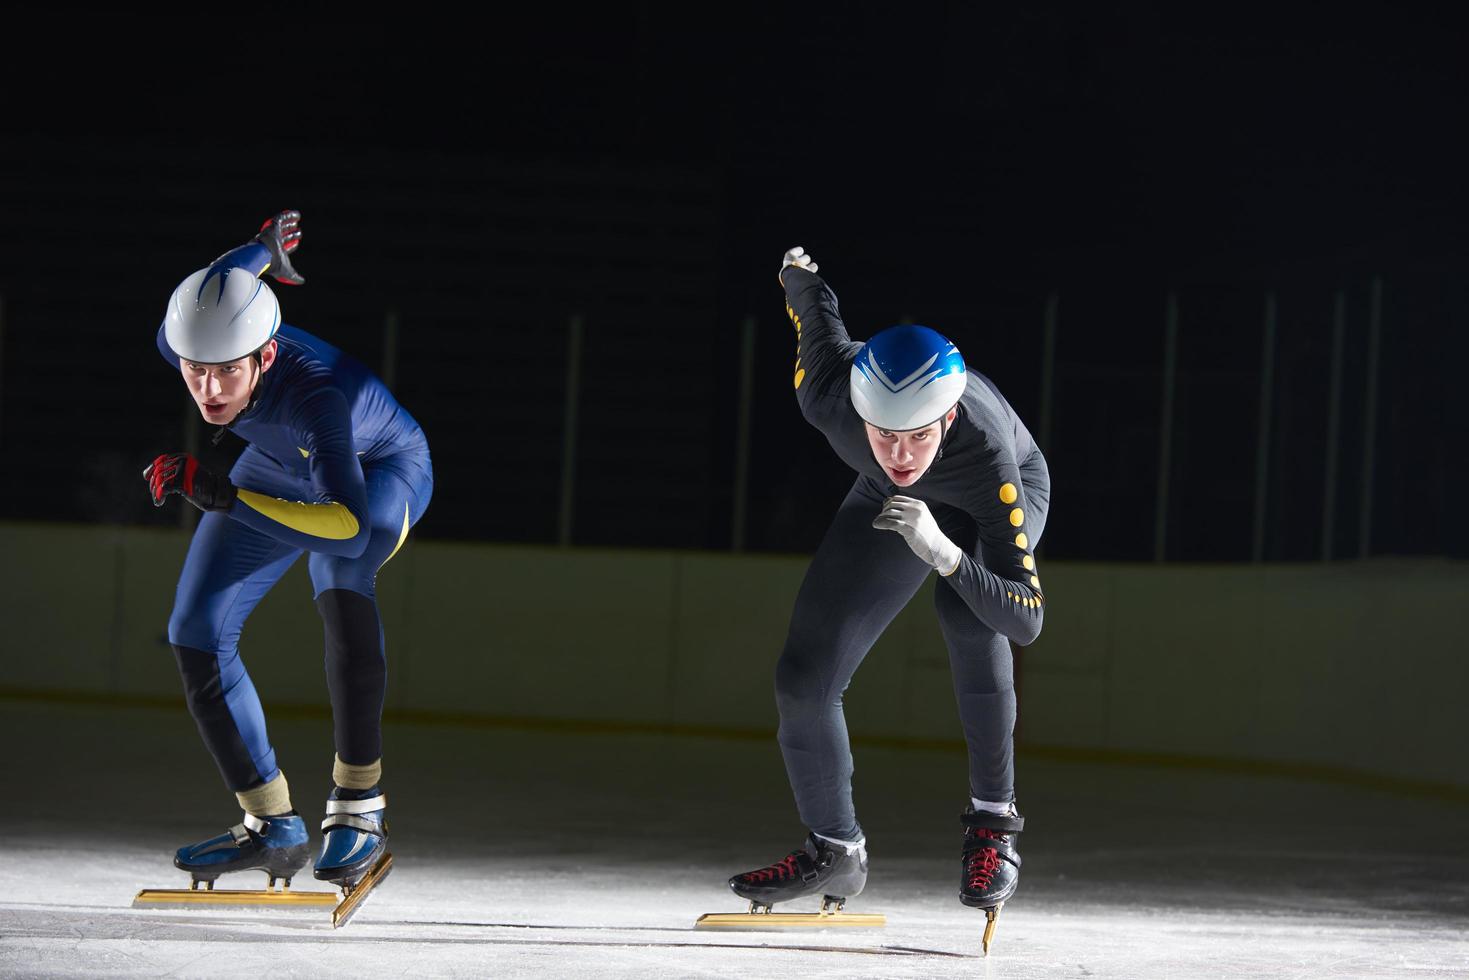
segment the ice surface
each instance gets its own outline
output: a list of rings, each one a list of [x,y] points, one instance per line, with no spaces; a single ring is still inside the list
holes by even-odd
[[[390,977],[394,976],[749,977],[1469,977],[1469,807],[1275,779],[1019,760],[1020,804],[1028,820],[1021,891],[1002,913],[993,954],[979,958],[982,913],[962,907],[956,898],[964,764],[961,754],[857,747],[857,795],[873,859],[869,887],[848,909],[887,913],[886,930],[738,933],[693,931],[699,913],[743,909],[722,882],[730,874],[778,859],[801,839],[775,742],[390,724],[385,768],[396,869],[345,929],[333,931],[322,912],[131,909],[131,897],[141,887],[184,887],[188,878],[170,866],[175,847],[220,831],[239,817],[184,711],[74,707],[9,701],[0,705],[8,801],[0,810],[0,974],[7,976]],[[314,819],[326,792],[332,755],[327,720],[273,718],[272,731],[298,807]],[[255,887],[265,876],[249,872],[223,879],[220,887]]]

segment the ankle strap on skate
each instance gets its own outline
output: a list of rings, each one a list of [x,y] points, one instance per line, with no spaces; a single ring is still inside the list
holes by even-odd
[[[1018,815],[1012,816],[995,814],[986,812],[971,812],[961,814],[961,822],[968,828],[984,829],[1004,833],[1018,833],[1023,831],[1024,825],[1024,818]]]
[[[795,859],[796,869],[802,881],[809,884],[819,876],[820,871],[815,862],[806,851],[802,849],[791,853]]]
[[[322,822],[321,830],[325,831],[333,828],[344,827],[380,835],[384,832],[382,823],[368,819],[361,815],[382,811],[387,807],[385,794],[365,800],[328,800],[326,806],[327,818]]]

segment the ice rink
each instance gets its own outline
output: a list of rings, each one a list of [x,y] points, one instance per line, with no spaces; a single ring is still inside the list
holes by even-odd
[[[727,977],[1469,977],[1469,806],[1275,778],[1066,763],[1020,756],[1020,805],[1027,818],[1021,891],[1002,913],[992,955],[980,958],[981,915],[956,901],[964,761],[959,753],[857,746],[857,795],[873,858],[868,889],[848,910],[887,913],[886,929],[857,932],[708,933],[691,928],[699,913],[742,910],[723,879],[780,857],[801,839],[774,741],[389,723],[385,776],[396,868],[348,926],[334,932],[322,912],[131,909],[138,888],[186,885],[169,860],[175,847],[220,832],[240,817],[183,709],[96,707],[7,701],[0,716],[10,797],[0,812],[0,972],[7,976],[353,977],[422,976]],[[331,770],[330,722],[274,713],[271,730],[297,806],[317,820]],[[221,886],[258,887],[264,876],[250,871]]]

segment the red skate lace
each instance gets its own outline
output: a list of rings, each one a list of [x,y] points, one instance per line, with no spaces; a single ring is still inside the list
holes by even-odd
[[[997,850],[993,847],[982,847],[970,853],[967,865],[968,884],[967,888],[981,890],[988,888],[993,875],[1000,865],[1000,860]],[[1003,840],[1003,835],[986,829],[975,829],[974,836],[986,839]]]
[[[761,882],[773,880],[784,880],[795,877],[798,873],[795,853],[792,853],[781,861],[771,866],[748,873],[745,878],[753,882]]]

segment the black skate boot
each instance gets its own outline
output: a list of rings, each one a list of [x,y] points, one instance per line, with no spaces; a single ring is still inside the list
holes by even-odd
[[[729,885],[736,894],[750,902],[750,912],[769,912],[773,904],[816,894],[822,894],[822,913],[840,912],[846,900],[861,893],[866,883],[868,862],[865,845],[854,854],[811,833],[803,847],[773,865],[734,876],[729,881]]]
[[[1000,908],[1016,891],[1021,860],[1013,840],[1014,836],[1023,830],[1024,818],[1018,815],[1001,815],[976,811],[970,805],[960,818],[965,827],[963,849],[960,899],[964,905],[984,909],[987,915],[982,945],[987,956]]]

